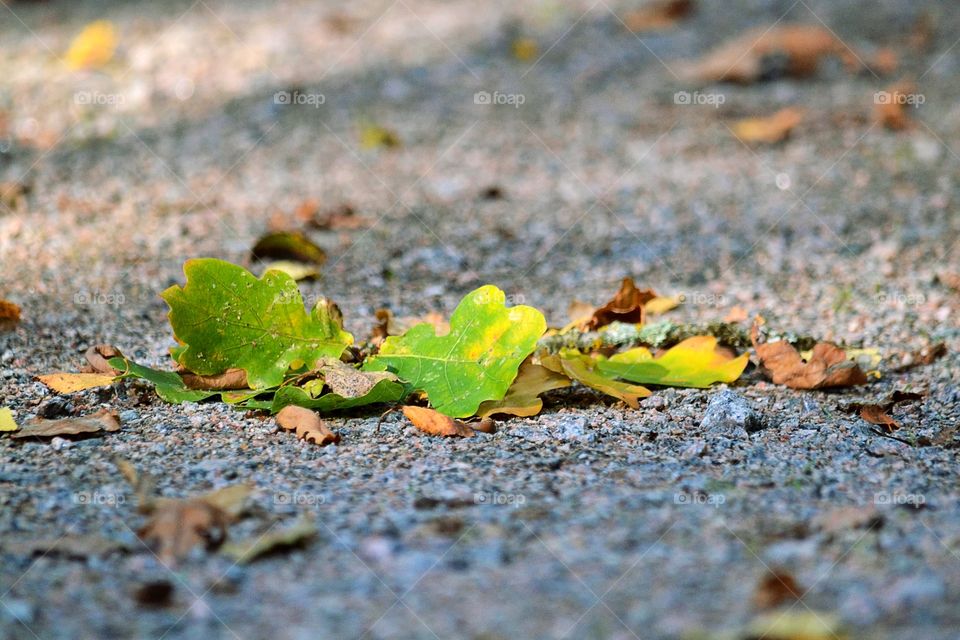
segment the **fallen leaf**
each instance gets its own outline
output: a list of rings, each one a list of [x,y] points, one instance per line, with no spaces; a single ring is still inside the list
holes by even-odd
[[[767,570],[755,588],[752,601],[755,607],[762,610],[774,608],[782,604],[798,600],[803,597],[803,591],[792,574],[783,570]]]
[[[435,327],[426,323],[416,325],[400,337],[387,337],[378,354],[364,364],[364,369],[372,371],[389,368],[416,390],[425,391],[434,409],[455,418],[474,415],[482,401],[503,399],[513,381],[523,360],[532,353],[546,329],[546,323],[540,311],[523,304],[507,308],[504,291],[488,284],[468,294],[458,305],[451,317],[449,334],[437,337]]]
[[[62,372],[42,375],[36,378],[55,392],[62,394],[67,394],[98,387],[110,386],[115,380],[115,376],[96,373],[79,373]]]
[[[19,428],[13,416],[12,410],[7,407],[0,407],[0,432],[10,432],[18,430]]]
[[[187,371],[180,372],[180,376],[186,388],[196,390],[229,390],[248,389],[247,374],[243,369],[232,368],[220,374],[210,375],[200,375]]]
[[[314,411],[299,406],[289,405],[280,410],[276,416],[277,424],[283,429],[295,432],[299,438],[318,445],[337,444],[340,440],[340,436],[328,428],[325,423]]]
[[[553,371],[539,364],[535,364],[528,358],[521,365],[517,376],[504,398],[498,401],[487,401],[482,403],[475,414],[480,417],[503,414],[525,417],[536,415],[542,410],[543,403],[539,396],[551,390],[570,386],[571,382],[567,376]]]
[[[303,203],[295,212],[296,217],[308,226],[321,230],[351,230],[369,227],[371,222],[368,218],[357,215],[354,207],[348,203],[344,203],[323,211],[315,201],[309,201],[310,205]]]
[[[732,307],[723,319],[723,322],[732,323],[738,323],[746,321],[749,316],[747,310],[740,306]]]
[[[849,70],[858,70],[861,65],[855,53],[827,29],[818,25],[803,25],[797,24],[754,29],[712,50],[699,60],[691,63],[675,65],[678,73],[689,81],[704,82],[725,82],[748,83],[781,76],[806,77],[815,73],[822,58],[833,55],[840,58]]]
[[[866,404],[860,407],[860,417],[869,423],[883,427],[888,434],[900,429],[900,425],[893,417],[888,414],[888,409],[884,406],[873,404]]]
[[[592,313],[591,317],[581,326],[582,330],[592,331],[616,321],[620,322],[638,324],[643,323],[645,316],[645,305],[659,296],[651,289],[639,290],[631,278],[625,277],[622,281],[619,289],[612,299]]]
[[[855,362],[849,360],[846,352],[841,348],[830,343],[820,342],[815,345],[808,360],[804,361],[799,352],[788,342],[784,340],[768,343],[758,343],[759,323],[755,322],[751,332],[751,337],[760,365],[767,373],[775,384],[781,384],[791,388],[807,390],[858,385],[868,383],[868,378]]]
[[[75,37],[64,57],[66,64],[73,69],[95,68],[103,66],[112,59],[116,48],[118,38],[113,24],[106,20],[100,20],[89,24]]]
[[[917,351],[907,354],[901,358],[900,362],[897,366],[893,368],[893,372],[900,373],[905,372],[917,367],[931,364],[943,356],[947,353],[947,348],[945,342],[938,342],[924,347]]]
[[[668,386],[705,388],[716,382],[733,382],[739,378],[749,362],[749,354],[745,353],[738,357],[731,357],[730,352],[718,351],[718,340],[712,336],[695,336],[682,341],[655,358],[648,349],[641,347],[613,355],[609,359],[597,357],[596,370],[602,374],[640,384],[652,384]]]
[[[241,267],[215,259],[192,259],[184,264],[187,283],[182,288],[176,284],[160,294],[171,308],[168,316],[176,338],[181,347],[176,350],[176,360],[187,369],[201,375],[216,375],[233,368],[245,369],[251,389],[263,389],[279,385],[290,367],[299,362],[309,367],[324,357],[338,358],[354,338],[342,329],[342,320],[335,305],[324,299],[318,301],[309,315],[305,312],[303,300],[294,280],[279,271],[267,271],[260,280]]]
[[[735,122],[732,128],[735,135],[742,141],[746,143],[763,143],[772,144],[785,140],[796,126],[803,120],[803,110],[792,107],[788,107],[766,117],[748,118]]]
[[[564,350],[558,355],[548,356],[541,359],[541,364],[554,372],[563,374],[570,378],[579,382],[584,385],[624,401],[630,408],[639,408],[639,399],[650,396],[652,392],[644,387],[627,383],[616,379],[596,370],[597,360],[590,356],[571,350]]]
[[[689,17],[695,9],[695,3],[691,0],[658,0],[640,8],[624,14],[623,21],[627,28],[632,32],[656,31],[674,27],[678,22]]]
[[[276,270],[287,274],[296,281],[313,280],[320,277],[320,271],[314,267],[305,263],[289,260],[279,260],[267,263],[263,268],[262,273],[271,270]]]
[[[0,298],[0,331],[12,331],[20,321],[21,317],[21,310],[19,306],[12,302]]]
[[[513,40],[511,44],[511,50],[513,55],[517,60],[527,62],[535,59],[539,53],[539,44],[535,39],[528,37],[520,37]]]
[[[320,359],[315,370],[321,377],[322,385],[332,393],[344,398],[359,398],[367,395],[381,382],[385,380],[396,382],[398,377],[389,372],[378,372],[362,371],[341,361],[330,358]]]
[[[93,414],[79,417],[73,417],[51,420],[36,418],[26,422],[19,431],[11,433],[10,438],[20,439],[31,437],[48,437],[120,431],[120,423],[117,414],[111,411],[103,409]]]
[[[832,614],[810,610],[791,609],[786,611],[775,611],[762,615],[751,622],[747,631],[746,637],[752,640],[845,640],[849,637],[843,630],[838,618]]]
[[[393,149],[401,146],[402,142],[399,136],[392,130],[373,123],[367,122],[361,124],[359,134],[361,149],[370,150],[381,148]]]
[[[658,296],[644,303],[644,309],[645,315],[659,315],[678,307],[683,301],[682,297],[670,297]]]
[[[228,542],[219,550],[224,554],[234,559],[237,564],[246,564],[267,554],[301,545],[317,534],[317,528],[309,518],[303,518],[290,527],[270,531],[263,535],[237,542]]]
[[[419,430],[430,435],[450,437],[471,437],[475,435],[474,430],[466,423],[448,416],[429,408],[414,406],[404,406],[402,410],[407,419]]]
[[[85,372],[92,373],[107,374],[113,376],[118,376],[121,372],[110,365],[108,361],[110,358],[123,357],[122,353],[116,347],[106,344],[100,344],[89,347],[84,354],[88,365]]]
[[[899,131],[912,128],[914,124],[910,115],[910,110],[915,108],[918,98],[916,86],[909,82],[900,82],[874,94],[874,121],[893,131]]]
[[[326,253],[303,233],[298,231],[278,231],[265,234],[258,239],[251,250],[251,257],[258,260],[269,259],[287,260],[309,264],[322,265],[327,259]]]
[[[154,550],[160,560],[168,565],[173,565],[180,559],[184,557],[198,544],[203,544],[209,549],[215,549],[225,540],[231,517],[226,512],[201,498],[181,500],[166,500],[158,503],[151,518],[138,532],[139,537]]]

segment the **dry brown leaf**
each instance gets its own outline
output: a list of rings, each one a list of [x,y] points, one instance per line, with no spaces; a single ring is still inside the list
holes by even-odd
[[[740,306],[732,307],[722,321],[724,322],[731,323],[738,323],[746,321],[749,316],[747,310]]]
[[[657,0],[644,7],[631,11],[624,15],[623,21],[629,31],[636,32],[663,30],[673,27],[679,22],[689,17],[695,11],[695,4],[693,0]]]
[[[772,144],[785,140],[799,123],[803,120],[804,114],[803,110],[791,106],[766,117],[748,118],[735,122],[732,128],[735,135],[742,141],[746,143],[763,143]]]
[[[338,443],[340,439],[339,435],[328,428],[325,422],[312,410],[302,407],[292,405],[284,407],[277,415],[276,420],[278,425],[285,430],[295,431],[297,436],[302,439],[321,446]]]
[[[782,604],[802,598],[803,592],[792,574],[783,570],[768,570],[757,585],[753,595],[753,603],[756,608],[761,610],[774,608]]]
[[[899,364],[892,369],[894,372],[901,373],[917,367],[931,364],[943,356],[947,353],[947,348],[945,342],[940,342],[928,345],[917,351],[903,355]]]
[[[179,373],[186,387],[197,390],[230,390],[247,389],[249,388],[246,371],[242,369],[232,368],[222,373],[214,375],[200,375],[184,370]]]
[[[24,424],[19,431],[10,433],[11,438],[20,439],[30,437],[49,437],[70,435],[91,434],[103,432],[114,432],[120,430],[120,424],[118,415],[111,411],[103,409],[94,414],[78,417],[71,417],[53,420],[36,418]]]
[[[98,387],[110,386],[114,381],[115,376],[96,373],[81,373],[59,372],[37,376],[38,380],[54,391],[61,394],[67,394]]]
[[[888,434],[900,429],[900,425],[893,417],[889,415],[887,407],[875,404],[866,404],[861,406],[860,411],[860,417],[869,423],[883,427]]]
[[[677,66],[679,73],[688,80],[699,82],[725,82],[750,83],[763,79],[786,75],[797,77],[806,77],[815,73],[822,58],[833,55],[840,58],[849,70],[858,70],[861,65],[854,52],[822,25],[798,25],[753,29],[734,39],[717,47],[695,62]]]
[[[404,406],[402,409],[404,414],[417,429],[430,435],[450,437],[471,437],[475,435],[474,430],[466,423],[442,414],[432,409],[414,406]]]
[[[937,275],[938,280],[949,288],[956,292],[960,292],[960,273],[948,272],[944,272]]]
[[[0,298],[0,331],[12,331],[20,321],[21,317],[21,311],[19,306],[12,302]]]
[[[100,344],[89,347],[84,354],[88,364],[84,372],[93,373],[108,374],[114,376],[120,375],[122,372],[110,366],[107,360],[123,356],[119,349],[111,345],[105,344]]]
[[[899,131],[908,129],[914,126],[910,113],[918,99],[915,85],[909,82],[902,82],[893,85],[884,90],[874,93],[874,121],[893,131]]]
[[[316,200],[308,200],[300,205],[294,212],[295,216],[304,224],[315,229],[332,231],[343,230],[354,230],[368,227],[372,224],[368,218],[357,215],[353,206],[348,203],[342,203],[330,209],[321,209]]]
[[[224,541],[231,518],[228,513],[201,498],[181,500],[159,500],[151,518],[138,532],[139,537],[154,550],[160,560],[169,565],[186,556],[194,546],[203,543],[209,549],[214,549]]]
[[[849,360],[845,351],[833,344],[821,342],[816,344],[809,361],[804,361],[797,350],[785,340],[763,344],[755,344],[756,352],[761,365],[768,373],[775,384],[781,384],[791,388],[808,390],[858,385],[868,383],[868,378],[855,362]]]
[[[627,277],[622,280],[620,288],[611,300],[601,307],[595,310],[591,316],[582,326],[582,330],[594,330],[607,325],[614,321],[638,324],[643,323],[645,316],[645,304],[659,296],[651,289],[639,290],[631,278]]]

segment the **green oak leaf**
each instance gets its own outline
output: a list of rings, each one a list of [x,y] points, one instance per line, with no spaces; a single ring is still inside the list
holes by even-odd
[[[305,364],[308,368],[323,357],[337,358],[353,340],[338,321],[332,304],[321,300],[308,315],[295,280],[281,271],[269,270],[259,279],[242,267],[216,259],[205,258],[186,261],[184,268],[187,281],[183,287],[175,285],[160,294],[171,308],[168,316],[176,338],[182,347],[175,350],[177,361],[189,370],[202,375],[213,375],[234,367],[245,370],[251,388],[260,389],[279,385],[290,367]]]
[[[374,404],[385,403],[398,403],[411,393],[409,387],[399,382],[388,379],[382,379],[376,383],[363,395],[355,397],[346,397],[333,392],[323,393],[315,398],[307,388],[296,386],[284,386],[277,390],[270,408],[273,413],[279,412],[284,406],[295,405],[311,409],[322,413],[348,409]]]
[[[546,322],[540,311],[528,306],[505,307],[505,293],[493,285],[486,285],[468,294],[459,304],[451,317],[449,335],[437,336],[433,325],[425,323],[414,326],[403,335],[386,338],[377,356],[368,361],[364,368],[368,370],[392,370],[402,379],[410,382],[415,389],[425,391],[435,410],[452,417],[467,417],[475,414],[483,401],[502,399],[516,377],[520,363],[535,350],[537,341],[546,330]]]
[[[108,360],[108,365],[121,372],[118,378],[137,378],[145,380],[153,384],[158,395],[164,401],[176,404],[184,402],[197,402],[219,394],[219,391],[189,389],[184,383],[179,374],[173,371],[163,371],[144,366],[122,357],[116,357]]]

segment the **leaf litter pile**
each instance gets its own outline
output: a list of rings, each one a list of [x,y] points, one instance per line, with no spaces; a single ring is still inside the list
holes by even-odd
[[[478,432],[494,433],[493,416],[534,416],[543,409],[543,394],[577,384],[636,407],[658,387],[707,388],[716,383],[736,383],[750,364],[751,349],[758,369],[774,383],[803,391],[863,385],[880,376],[876,351],[849,349],[807,337],[775,334],[758,315],[749,330],[730,320],[691,326],[649,319],[681,304],[682,298],[663,297],[625,278],[616,294],[600,308],[577,302],[570,304],[571,323],[559,329],[549,328],[541,311],[526,305],[507,306],[505,292],[489,284],[464,296],[447,322],[435,314],[421,321],[394,317],[388,310],[380,310],[371,336],[361,344],[344,329],[341,311],[333,301],[322,297],[308,312],[295,280],[285,269],[267,269],[260,279],[243,267],[214,258],[190,259],[184,266],[186,282],[163,291],[176,344],[171,350],[172,368],[158,369],[139,364],[110,344],[88,348],[84,372],[55,372],[38,378],[55,392],[67,394],[133,379],[149,382],[162,400],[172,403],[218,400],[238,409],[273,413],[280,427],[315,445],[337,444],[342,439],[320,416],[347,410],[401,410],[419,431],[433,436],[472,437]],[[94,434],[121,429],[115,414],[33,421],[18,427],[8,409],[1,428],[15,438]],[[861,417],[890,433],[899,425],[884,412],[864,407]]]

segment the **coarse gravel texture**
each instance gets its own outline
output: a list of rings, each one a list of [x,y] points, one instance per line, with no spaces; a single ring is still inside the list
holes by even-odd
[[[960,14],[952,2],[703,0],[696,14],[670,31],[633,35],[619,21],[634,2],[289,2],[26,2],[0,7],[0,181],[24,181],[30,192],[0,211],[0,295],[22,306],[23,322],[0,338],[0,403],[17,417],[79,415],[107,406],[121,412],[122,431],[81,440],[0,441],[0,638],[737,638],[757,612],[752,593],[769,566],[790,572],[806,593],[793,610],[838,616],[850,638],[957,638],[960,625],[960,505],[957,498],[959,296],[937,276],[957,271],[960,52]],[[338,302],[354,335],[367,336],[377,307],[403,315],[451,311],[462,294],[490,281],[562,326],[571,299],[602,303],[624,277],[686,299],[671,319],[720,319],[736,306],[765,317],[769,325],[897,355],[943,340],[949,353],[932,365],[886,375],[866,388],[802,393],[771,385],[753,370],[728,390],[659,390],[635,410],[579,387],[552,392],[540,416],[502,421],[496,434],[454,441],[420,436],[399,414],[332,417],[340,445],[318,448],[278,430],[271,419],[212,404],[168,406],[137,382],[56,399],[34,376],[78,367],[91,344],[112,343],[141,363],[166,366],[171,337],[159,291],[182,280],[183,260],[209,255],[247,264],[253,240],[273,225],[294,225],[297,205],[312,197],[326,210],[347,202],[372,223],[367,229],[309,232],[331,254],[320,281],[302,285],[309,302],[324,294]],[[256,486],[251,514],[229,531],[238,540],[311,517],[320,531],[315,542],[241,567],[202,548],[169,571],[134,534],[145,521],[113,460],[120,457],[155,476],[163,496],[188,496],[244,480]],[[678,81],[671,66],[749,28],[777,23],[826,23],[864,57],[887,45],[900,53],[901,70],[887,79],[825,63],[813,79],[692,87]],[[68,72],[58,58],[84,23],[104,16],[116,22],[122,41],[115,61],[98,72]],[[785,144],[747,148],[728,129],[733,120],[787,106],[803,106],[807,117]],[[925,99],[910,130],[892,133],[871,121],[874,91],[911,76]],[[896,407],[900,441],[880,436],[845,406],[896,390],[919,391],[925,398]],[[403,140],[397,149],[362,149],[358,131],[365,120],[389,127]],[[169,605],[146,606],[133,595],[156,580],[174,585]],[[113,550],[58,551],[61,537],[94,536],[111,541]],[[925,50],[910,48],[911,26],[926,13],[935,31]],[[540,55],[525,62],[511,56],[511,43],[518,35],[536,39]],[[675,103],[681,89],[724,97],[721,105]],[[476,104],[480,92],[523,97],[523,104]],[[276,92],[305,96],[317,104],[279,104]]]

